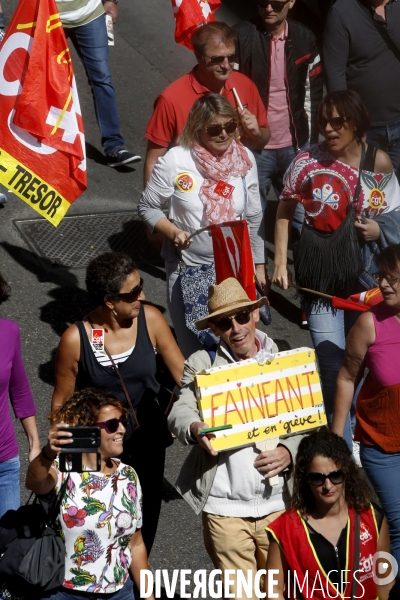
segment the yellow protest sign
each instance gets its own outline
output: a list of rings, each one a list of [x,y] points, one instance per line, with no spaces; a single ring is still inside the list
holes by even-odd
[[[315,360],[315,351],[309,348],[299,349],[278,353],[271,364],[259,365],[256,360],[252,359],[212,368],[196,375],[195,380],[196,393],[201,419],[211,427],[230,424],[232,429],[216,432],[211,444],[215,450],[222,451],[248,445],[268,438],[288,435],[306,431],[327,424],[319,376]]]

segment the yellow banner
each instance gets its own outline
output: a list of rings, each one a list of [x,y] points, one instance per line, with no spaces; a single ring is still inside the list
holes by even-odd
[[[49,184],[5,151],[4,149],[0,148],[0,183],[10,190],[55,226],[58,226],[60,222],[70,207],[70,203],[63,197]]]
[[[260,365],[253,359],[210,369],[195,376],[196,394],[202,421],[213,427],[224,425],[232,425],[232,429],[216,432],[216,438],[211,440],[212,447],[218,451],[241,447],[273,437],[284,436],[306,431],[327,424],[319,376],[315,360],[315,351],[306,347],[295,350],[278,353],[271,364]]]

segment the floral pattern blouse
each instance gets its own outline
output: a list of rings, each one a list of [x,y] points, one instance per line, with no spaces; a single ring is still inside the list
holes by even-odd
[[[66,547],[65,576],[63,587],[89,593],[114,593],[121,589],[129,576],[129,567],[132,559],[130,547],[131,536],[142,526],[142,493],[138,477],[133,468],[119,461],[116,470],[109,474],[95,472],[71,473],[66,492],[61,506],[59,519]],[[59,471],[57,458],[52,464],[58,475],[57,490],[68,475]]]

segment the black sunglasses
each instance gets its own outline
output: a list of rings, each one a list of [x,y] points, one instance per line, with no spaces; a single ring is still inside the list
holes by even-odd
[[[324,118],[326,117],[321,117],[319,121],[320,127],[325,130],[326,127],[328,123],[329,123],[334,131],[338,131],[343,127],[344,123],[352,120],[351,118],[338,116],[339,117],[331,117],[330,119]]]
[[[324,485],[326,479],[328,478],[331,482],[331,483],[335,485],[343,483],[345,479],[345,473],[341,470],[335,470],[328,474],[312,472],[307,474],[306,480],[311,486],[318,487]]]
[[[218,320],[211,321],[223,332],[228,331],[232,326],[232,321],[235,320],[238,324],[242,325],[247,324],[250,320],[250,316],[252,311],[248,310],[239,313],[230,317],[225,317]]]
[[[94,425],[103,429],[109,434],[112,434],[117,432],[120,422],[125,428],[127,424],[127,422],[126,418],[121,416],[120,418],[113,418],[103,422],[98,422],[94,424]]]
[[[222,132],[224,129],[227,134],[231,134],[232,133],[236,130],[237,126],[237,122],[234,120],[232,120],[227,123],[223,125],[219,124],[211,125],[205,128],[205,130],[210,136],[215,137],[219,136]]]
[[[225,56],[210,56],[203,53],[203,57],[204,56],[209,59],[209,62],[213,64],[221,64],[227,59],[229,63],[235,63],[237,60],[237,54],[235,53]]]
[[[281,12],[283,8],[290,0],[279,1],[277,0],[260,0],[258,1],[258,5],[262,8],[266,8],[270,5],[273,11],[277,12]]]
[[[143,280],[144,279],[140,278],[140,283],[136,286],[129,292],[125,293],[120,293],[116,295],[116,299],[117,298],[125,302],[131,303],[137,300],[143,290]]]

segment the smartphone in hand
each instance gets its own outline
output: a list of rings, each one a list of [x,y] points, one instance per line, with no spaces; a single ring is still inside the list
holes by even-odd
[[[100,428],[95,426],[72,426],[70,427],[60,428],[60,431],[67,431],[72,433],[72,442],[63,448],[59,456],[59,467],[61,472],[70,472],[99,471],[101,467],[101,458],[100,454],[97,450],[101,443],[101,439]],[[83,454],[92,454],[96,454],[96,469],[89,469],[83,463]]]

